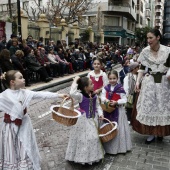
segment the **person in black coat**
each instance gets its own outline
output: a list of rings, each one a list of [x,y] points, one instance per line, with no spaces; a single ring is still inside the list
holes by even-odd
[[[6,37],[5,34],[2,38],[2,39],[0,43],[0,52],[4,49],[6,49],[6,45],[7,45],[6,41]]]
[[[12,63],[15,70],[19,70],[22,74],[25,80],[25,84],[26,86],[30,86],[29,81],[29,72],[27,68],[25,67],[24,58],[24,54],[22,50],[17,50],[15,54],[11,56]]]
[[[14,69],[13,66],[10,56],[10,51],[6,49],[3,49],[0,53],[0,66],[2,70],[3,73],[9,71],[9,70],[13,70]]]
[[[37,60],[35,56],[32,54],[31,55],[31,51],[32,49],[28,47],[25,47],[24,52],[25,55],[24,60],[26,65],[28,69],[28,70],[39,73],[40,75],[41,80],[47,82],[51,81],[53,79],[47,75],[49,74],[47,73],[45,68],[42,66],[41,65]]]

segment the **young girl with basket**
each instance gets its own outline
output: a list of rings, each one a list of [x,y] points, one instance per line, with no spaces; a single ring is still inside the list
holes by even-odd
[[[110,113],[104,111],[104,117],[110,120],[111,121],[116,121],[118,124],[118,129],[117,127],[118,132],[116,137],[109,141],[103,144],[104,146],[105,152],[110,154],[125,153],[131,150],[132,146],[130,132],[129,126],[126,115],[124,105],[126,104],[127,100],[125,92],[122,86],[122,85],[117,83],[118,79],[118,72],[113,70],[108,73],[109,84],[103,88],[101,96],[101,99],[102,103],[107,102],[109,102],[109,105],[116,108],[115,109],[115,110]]]
[[[88,77],[91,79],[94,85],[94,93],[96,94],[100,94],[100,91],[101,93],[103,87],[108,84],[108,79],[106,73],[101,70],[102,64],[102,60],[99,58],[94,58],[93,62],[93,66],[94,70],[89,72],[87,76]]]
[[[70,94],[74,99],[78,100],[80,108],[82,115],[78,120],[75,126],[72,127],[70,134],[70,136],[65,159],[71,161],[72,161],[83,164],[87,163],[90,164],[100,161],[104,156],[104,152],[103,147],[99,138],[98,129],[98,117],[102,119],[103,117],[103,112],[101,108],[97,99],[97,95],[93,93],[93,86],[92,80],[87,77],[80,78],[79,76],[75,77],[73,83],[71,87]],[[80,91],[77,90],[79,89]]]
[[[4,117],[0,124],[0,169],[23,170],[23,169],[32,170],[40,170],[40,157],[36,140],[35,136],[29,115],[27,113],[27,108],[31,100],[41,98],[45,99],[56,98],[54,99],[67,97],[68,95],[54,93],[48,92],[36,92],[24,89],[25,87],[25,80],[20,72],[16,70],[10,70],[3,76],[3,80],[9,88],[0,94],[0,109]]]

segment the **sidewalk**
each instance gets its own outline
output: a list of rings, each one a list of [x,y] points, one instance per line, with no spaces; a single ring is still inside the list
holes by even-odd
[[[91,70],[86,70],[84,71],[72,74],[69,74],[62,77],[54,78],[53,79],[53,80],[47,83],[43,82],[40,82],[33,84],[32,83],[30,87],[26,87],[27,89],[37,91],[43,90],[51,87],[56,86],[60,84],[66,83],[67,82],[72,81],[72,79],[76,76],[81,76],[79,77],[86,76],[89,72]]]
[[[53,78],[53,80],[47,83],[41,82],[36,83],[31,85],[30,87],[26,87],[27,89],[37,91],[43,90],[48,88],[62,84],[67,82],[72,81],[72,79],[76,76],[81,76],[79,77],[85,76],[92,70],[89,70],[91,69],[80,72],[72,74],[67,75],[63,77],[55,78]],[[116,65],[112,68],[116,70],[119,71],[119,70],[121,67],[121,65],[119,64]]]

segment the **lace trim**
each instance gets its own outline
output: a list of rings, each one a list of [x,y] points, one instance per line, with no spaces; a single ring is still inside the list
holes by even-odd
[[[141,115],[137,115],[136,119],[141,123],[147,125],[151,126],[155,126],[159,125],[161,126],[170,125],[170,116],[161,116],[163,115],[159,116]]]
[[[154,58],[152,55],[150,51],[150,47],[149,46],[144,49],[141,53],[138,59],[139,62],[141,62],[141,64],[147,67],[152,69],[152,71],[157,72],[163,72],[167,71],[167,67],[164,66],[165,61],[166,63],[166,59],[167,59],[170,52],[170,49],[169,48],[162,45],[161,45],[160,49],[158,53],[158,58]]]
[[[27,159],[19,161],[20,162],[14,163],[12,164],[11,162],[4,160],[0,159],[0,168],[4,168],[2,169],[6,170],[4,169],[9,170],[33,170],[33,165],[30,159],[28,157]]]

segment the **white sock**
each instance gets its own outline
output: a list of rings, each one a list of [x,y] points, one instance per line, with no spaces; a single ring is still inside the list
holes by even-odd
[[[148,137],[147,140],[148,141],[152,141],[155,137],[156,136],[152,135]]]

